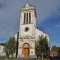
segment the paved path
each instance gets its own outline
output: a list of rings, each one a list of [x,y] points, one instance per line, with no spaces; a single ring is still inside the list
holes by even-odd
[[[52,59],[50,60],[60,60],[60,57],[52,57]]]
[[[0,57],[0,60],[3,60],[3,57]]]

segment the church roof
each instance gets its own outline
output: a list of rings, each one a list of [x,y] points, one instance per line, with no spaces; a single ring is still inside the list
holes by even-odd
[[[26,3],[26,5],[22,8],[24,8],[35,7],[30,4],[31,3]]]
[[[22,10],[25,10],[30,9],[28,10],[33,9],[35,10],[35,7],[28,3],[26,3],[26,4],[23,8],[22,6]]]
[[[26,3],[27,4],[23,7],[22,8],[21,12],[22,11],[33,10],[35,11],[35,14],[37,18],[35,6],[30,5],[32,4]]]
[[[30,7],[32,6],[28,3],[24,6],[26,7]]]

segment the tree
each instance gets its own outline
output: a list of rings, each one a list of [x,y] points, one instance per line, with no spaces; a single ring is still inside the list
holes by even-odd
[[[36,46],[36,54],[38,55],[42,54],[43,56],[43,53],[47,51],[48,50],[49,50],[47,37],[45,35],[45,38],[42,34],[41,36],[39,36],[37,45]]]
[[[57,51],[58,49],[59,48],[55,45],[53,45],[51,49],[52,50]]]
[[[58,54],[60,57],[60,47],[58,47]]]
[[[16,45],[15,38],[14,37],[10,37],[9,41],[6,43],[6,48],[9,55],[9,53],[12,54],[13,57],[13,53],[14,53],[16,49]]]

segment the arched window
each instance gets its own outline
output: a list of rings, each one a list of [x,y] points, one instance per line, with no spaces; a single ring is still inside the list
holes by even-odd
[[[29,23],[31,23],[31,13],[29,13]]]
[[[26,17],[27,15],[26,20],[26,24],[28,24],[28,13],[25,14],[27,14]]]
[[[30,24],[31,22],[31,13],[24,13],[24,24]]]
[[[24,25],[25,23],[26,17],[26,13],[24,13]]]

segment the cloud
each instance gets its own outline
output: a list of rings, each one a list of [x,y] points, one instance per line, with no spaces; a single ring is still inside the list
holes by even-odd
[[[39,0],[41,1],[37,1],[36,9],[37,7],[36,11],[37,9],[37,22],[40,23],[44,22],[51,14],[54,14],[52,13],[60,7],[60,1],[58,0]]]
[[[6,7],[6,2],[4,0],[0,0],[0,9],[2,9]]]
[[[54,28],[60,28],[60,24],[57,25],[56,24]]]
[[[26,4],[27,0],[0,0],[0,37],[3,38],[8,38],[13,35],[17,33],[19,30],[19,22],[20,18],[19,20],[20,16],[20,11],[22,7]],[[54,10],[58,9],[59,5],[60,6],[59,2],[60,4],[60,1],[58,0],[52,0],[54,1],[50,0],[49,1],[47,0],[30,0],[30,2],[31,4],[36,6],[37,16],[37,22],[38,24],[36,25],[41,24],[41,22],[45,21],[47,18],[48,17],[51,15]]]

